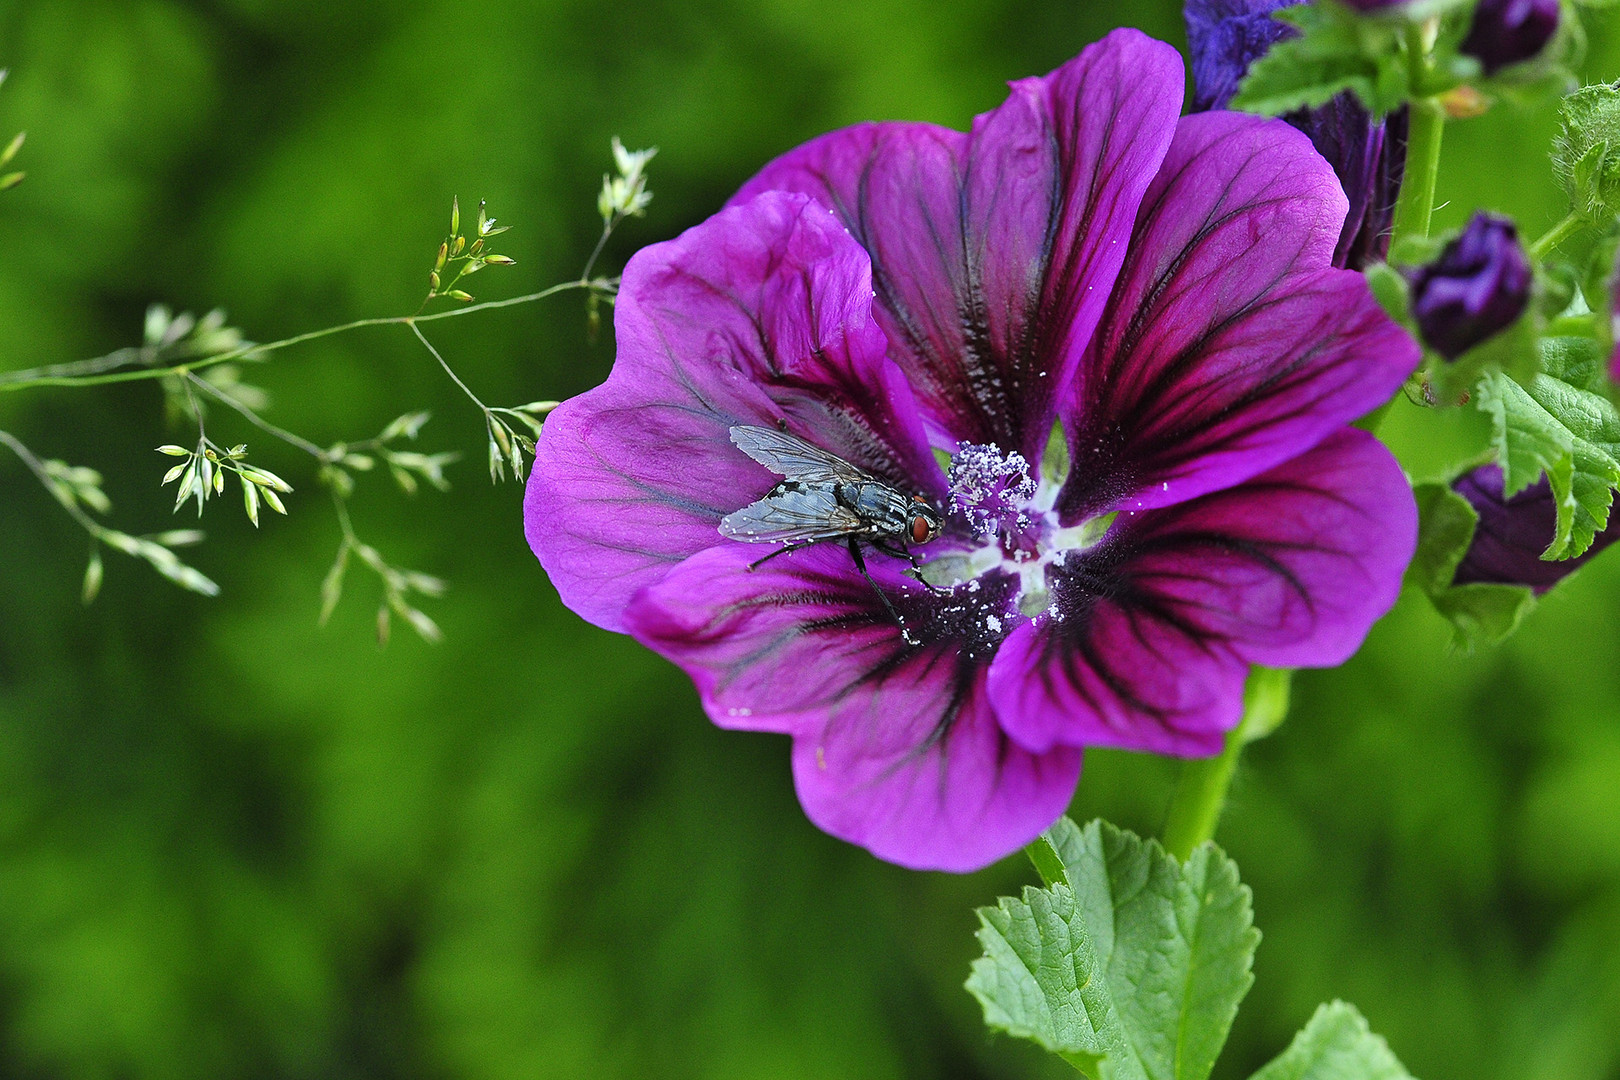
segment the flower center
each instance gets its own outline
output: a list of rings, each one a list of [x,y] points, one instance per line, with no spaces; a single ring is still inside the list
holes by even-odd
[[[1067,462],[1059,433],[1046,454],[1060,458],[1055,467],[1043,469],[1039,482],[1033,477],[1027,460],[1019,452],[1004,452],[994,444],[961,444],[950,460],[948,513],[965,528],[977,546],[941,555],[923,566],[922,578],[934,587],[953,589],[963,585],[975,592],[986,575],[1010,574],[1018,581],[1016,608],[1030,618],[1045,613],[1060,619],[1062,614],[1052,602],[1047,570],[1062,563],[1069,553],[1093,547],[1103,538],[1115,515],[1111,513],[1070,526],[1062,526],[1054,509]]]

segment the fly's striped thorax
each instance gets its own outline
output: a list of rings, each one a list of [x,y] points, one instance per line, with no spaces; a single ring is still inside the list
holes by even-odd
[[[913,510],[911,499],[880,481],[841,483],[843,500],[867,525],[866,531],[874,535],[893,537],[903,537],[909,528]]]

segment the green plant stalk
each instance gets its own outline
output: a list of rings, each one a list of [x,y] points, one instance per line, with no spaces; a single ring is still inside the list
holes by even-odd
[[[106,373],[104,369],[110,363],[137,362],[140,354],[138,349],[126,349],[92,360],[19,371],[0,373],[0,392],[45,387],[87,386],[146,380],[198,371],[218,364],[280,350],[310,341],[367,327],[399,325],[414,329],[416,324],[466,316],[478,312],[515,306],[545,299],[566,291],[598,287],[594,281],[567,281],[535,293],[422,315],[368,318],[304,333],[274,342],[247,345],[216,355],[177,364]]]
[[[1530,255],[1538,259],[1543,258],[1565,239],[1580,228],[1584,220],[1578,213],[1572,212],[1529,246]]]
[[[1411,101],[1406,172],[1394,219],[1392,246],[1409,237],[1426,238],[1429,234],[1436,189],[1446,116],[1443,108],[1435,98],[1425,98]]]
[[[1213,839],[1243,746],[1272,732],[1286,717],[1289,705],[1292,671],[1255,666],[1245,687],[1244,714],[1238,726],[1228,734],[1223,750],[1214,757],[1186,761],[1171,802],[1164,832],[1164,846],[1169,853],[1183,861],[1201,844]]]

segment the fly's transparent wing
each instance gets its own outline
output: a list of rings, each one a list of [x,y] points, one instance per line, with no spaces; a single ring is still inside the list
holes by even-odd
[[[740,424],[730,429],[731,442],[761,465],[786,478],[809,481],[835,481],[854,482],[872,480],[870,476],[852,464],[797,437],[773,428]]]
[[[862,529],[862,521],[858,515],[838,502],[833,483],[793,483],[780,485],[758,501],[728,515],[721,520],[719,530],[724,537],[746,542],[810,543],[843,538]]]

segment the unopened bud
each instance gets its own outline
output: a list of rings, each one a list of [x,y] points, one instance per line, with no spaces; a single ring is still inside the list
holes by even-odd
[[[1425,343],[1451,361],[1515,322],[1525,310],[1530,297],[1532,270],[1512,220],[1480,212],[1475,214],[1461,234],[1445,246],[1438,259],[1416,271],[1411,284],[1411,309]]]
[[[1528,586],[1538,595],[1547,591],[1620,536],[1620,521],[1613,517],[1608,528],[1598,532],[1590,549],[1571,559],[1548,561],[1541,557],[1556,535],[1557,503],[1545,477],[1510,498],[1503,498],[1504,480],[1501,469],[1495,463],[1479,467],[1453,481],[1451,488],[1467,500],[1478,515],[1475,533],[1453,577],[1453,584],[1489,583]]]
[[[1475,10],[1469,32],[1460,46],[1460,51],[1479,60],[1488,75],[1507,65],[1531,59],[1540,54],[1557,31],[1560,18],[1559,0],[1481,0]]]

